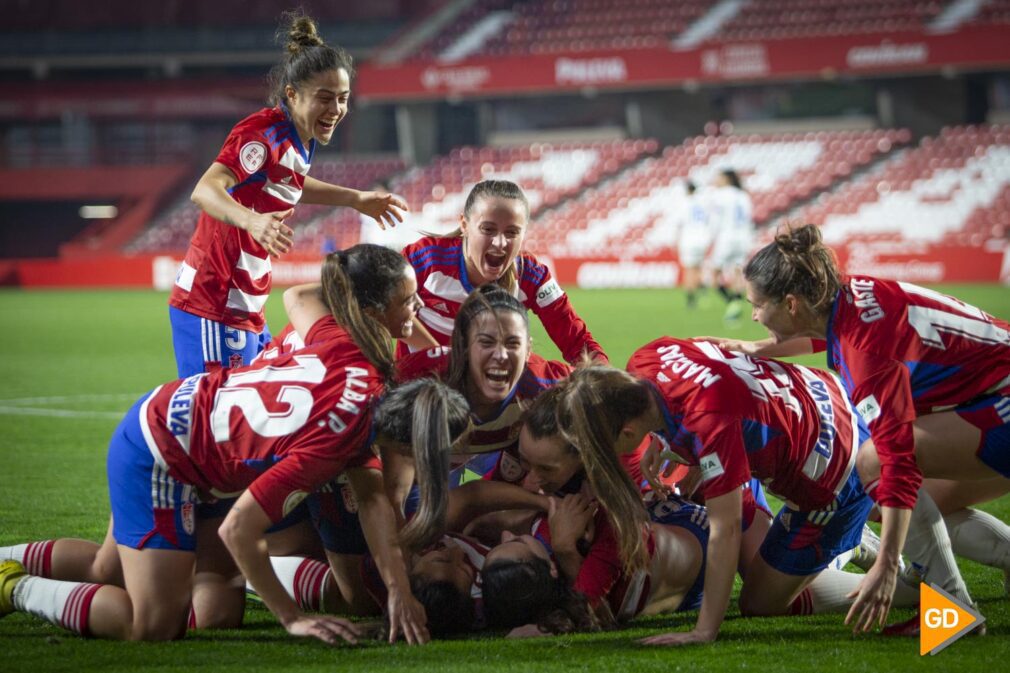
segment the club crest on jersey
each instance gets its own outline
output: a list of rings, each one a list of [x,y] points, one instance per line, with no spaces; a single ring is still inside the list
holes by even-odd
[[[252,141],[243,145],[239,153],[240,162],[244,170],[248,173],[254,173],[262,167],[265,162],[267,155],[267,148],[263,143],[256,141]]]
[[[295,490],[290,493],[285,499],[282,508],[282,516],[286,516],[296,509],[305,499],[308,495],[307,491]]]
[[[499,468],[502,478],[511,483],[519,482],[523,475],[523,470],[518,460],[506,451],[502,451]]]
[[[182,505],[180,509],[180,516],[183,529],[189,536],[195,533],[195,509],[192,503],[187,502]]]
[[[358,509],[358,504],[354,494],[349,485],[344,485],[340,490],[345,510],[350,513],[357,513]]]

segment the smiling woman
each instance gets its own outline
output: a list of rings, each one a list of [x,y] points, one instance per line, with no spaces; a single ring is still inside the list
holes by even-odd
[[[592,336],[583,320],[577,315],[566,294],[552,277],[549,269],[532,255],[522,253],[522,245],[529,222],[530,212],[528,200],[518,184],[503,180],[485,180],[474,185],[466,199],[458,230],[446,236],[428,236],[404,248],[403,252],[417,273],[420,295],[426,306],[418,312],[417,323],[440,344],[448,344],[462,303],[474,289],[493,284],[501,287],[539,317],[551,338],[569,363],[576,363],[584,353],[601,362],[608,361],[602,348]],[[405,344],[415,351],[426,347],[408,339]],[[405,348],[401,346],[400,356],[405,355]]]
[[[170,296],[170,315],[178,373],[181,377],[250,362],[269,340],[263,310],[272,285],[271,259],[290,250],[294,233],[287,223],[298,203],[351,207],[374,218],[382,228],[399,220],[406,203],[387,193],[357,191],[317,180],[307,175],[318,145],[330,143],[336,127],[347,115],[354,72],[352,57],[340,47],[324,44],[311,18],[298,13],[286,15],[287,26],[282,30],[287,55],[271,72],[271,105],[240,121],[231,131],[217,157],[197,183],[191,198],[203,210]]]

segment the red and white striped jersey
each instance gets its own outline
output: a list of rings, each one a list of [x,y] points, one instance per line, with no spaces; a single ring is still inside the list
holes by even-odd
[[[952,297],[911,284],[862,276],[849,277],[835,301],[827,331],[828,365],[838,373],[857,409],[869,427],[882,466],[877,494],[879,504],[911,509],[922,477],[915,460],[912,422],[918,416],[946,410],[990,394],[1010,395],[1010,325]]]
[[[265,326],[263,308],[271,289],[271,260],[265,250],[245,231],[216,219],[202,211],[168,303],[177,309],[236,328],[259,333]],[[315,149],[315,139],[311,141],[308,148],[303,146],[285,107],[266,108],[244,119],[233,128],[215,161],[229,168],[238,182],[229,192],[239,204],[259,213],[286,211],[299,202]]]
[[[348,468],[370,461],[372,403],[383,392],[383,380],[348,334],[327,315],[311,327],[302,350],[242,367],[193,376],[158,387],[143,403],[141,423],[147,444],[157,463],[176,480],[219,495],[236,493],[248,488],[272,521],[279,521],[309,494]]]
[[[762,481],[770,491],[794,503],[799,509],[818,509],[831,503],[850,475],[859,443],[858,419],[838,379],[826,371],[723,351],[712,344],[662,337],[638,349],[629,360],[627,371],[650,382],[656,390],[666,424],[661,433],[684,462],[701,466],[701,491],[706,498],[718,497],[744,485],[753,475]]]
[[[425,305],[418,313],[418,317],[440,344],[449,345],[456,315],[462,303],[474,288],[468,277],[463,249],[463,237],[425,237],[404,248],[403,253],[414,269],[417,277],[418,293]],[[576,313],[564,291],[552,277],[548,269],[532,255],[521,253],[515,261],[518,281],[517,299],[528,309],[533,311],[541,320],[548,334],[561,352],[566,362],[575,363],[585,349],[592,357],[605,358],[602,347],[593,339],[584,322]],[[402,355],[407,350],[404,344],[399,351]]]

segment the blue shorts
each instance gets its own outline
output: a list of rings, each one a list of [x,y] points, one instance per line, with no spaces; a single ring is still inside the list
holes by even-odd
[[[196,374],[211,371],[217,367],[236,367],[249,364],[270,341],[271,336],[267,327],[259,334],[227,326],[221,323],[194,315],[170,306],[169,310],[174,349],[179,377],[184,378]]]
[[[325,549],[331,553],[354,555],[362,555],[368,552],[367,544],[361,527],[356,500],[350,485],[345,478],[339,477],[310,495],[306,500],[312,523],[319,535]]]
[[[228,513],[238,498],[221,498],[211,502],[200,502],[196,509],[197,519],[202,520],[224,518]],[[300,522],[309,520],[309,510],[305,500],[282,519],[268,528],[265,532],[269,534],[278,532],[291,527]]]
[[[814,574],[826,568],[835,557],[857,546],[860,542],[862,529],[873,503],[863,490],[857,471],[853,469],[847,481],[831,504],[821,510],[807,511],[796,509],[788,504],[784,505],[774,520],[760,549],[761,556],[771,567],[786,574],[804,576]]]
[[[953,409],[961,418],[979,428],[981,432],[981,438],[976,454],[983,463],[1003,476],[1010,479],[1010,396],[993,395]]]
[[[196,548],[195,530],[196,489],[187,484],[179,483],[169,475],[167,470],[156,463],[144,439],[140,423],[140,414],[148,393],[133,405],[114,432],[110,442],[107,460],[107,472],[113,521],[113,536],[118,544],[138,549],[147,548],[192,551]]]
[[[664,499],[647,501],[647,509],[651,520],[656,523],[683,528],[695,536],[701,547],[703,555],[701,568],[695,581],[678,607],[677,611],[695,610],[700,608],[702,600],[709,535],[709,525],[706,508],[672,493]]]

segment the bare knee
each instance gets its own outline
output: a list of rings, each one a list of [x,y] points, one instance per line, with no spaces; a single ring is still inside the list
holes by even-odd
[[[739,604],[741,614],[746,617],[757,617],[774,616],[787,614],[788,610],[788,605],[776,600],[769,600],[770,597],[761,595],[758,591],[747,591],[746,584],[740,595]]]
[[[188,607],[184,612],[177,609],[162,609],[150,611],[146,614],[139,613],[134,615],[131,631],[129,635],[129,640],[140,641],[167,641],[182,638],[186,632],[188,617]]]

